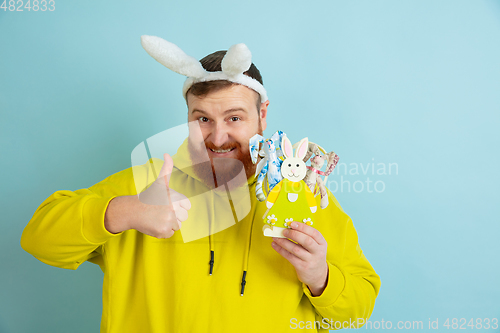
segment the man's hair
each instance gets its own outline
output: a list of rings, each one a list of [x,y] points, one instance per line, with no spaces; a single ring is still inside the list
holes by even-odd
[[[197,97],[206,95],[211,92],[215,92],[239,84],[225,80],[217,80],[215,81],[199,82],[192,85],[186,93],[186,97],[188,93],[190,93]],[[204,57],[199,61],[204,69],[211,72],[222,71],[221,63],[227,51],[223,50],[221,51],[217,51]],[[258,81],[263,85],[263,80],[260,72],[254,64],[252,63],[249,69],[242,74],[244,74]],[[260,94],[257,93],[257,110],[260,115],[261,98]]]

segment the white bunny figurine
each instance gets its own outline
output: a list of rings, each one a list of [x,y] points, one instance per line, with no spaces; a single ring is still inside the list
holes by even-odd
[[[312,192],[303,180],[307,171],[305,163],[303,160],[308,150],[308,138],[304,138],[299,143],[294,157],[292,144],[285,135],[282,140],[282,147],[285,158],[281,166],[281,172],[284,179],[273,188],[266,199],[266,205],[268,209],[263,217],[265,224],[263,230],[265,236],[276,237],[284,237],[282,233],[285,228],[289,228],[289,224],[293,221],[302,222],[313,226],[313,216],[317,209],[317,205]]]

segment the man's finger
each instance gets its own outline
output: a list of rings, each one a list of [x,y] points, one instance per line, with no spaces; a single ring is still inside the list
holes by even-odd
[[[294,243],[288,239],[284,238],[274,238],[273,236],[273,241],[277,244],[282,248],[301,260],[306,261],[310,258],[311,254],[309,251],[300,245]]]
[[[178,220],[182,222],[188,219],[188,213],[184,208],[180,207],[176,204],[174,204],[174,209],[175,215]]]
[[[166,153],[164,155],[164,163],[160,171],[158,178],[165,178],[166,175],[166,186],[169,186],[170,177],[173,169],[173,161],[170,155]]]
[[[283,235],[288,239],[295,242],[302,247],[307,251],[310,253],[315,253],[317,249],[320,245],[310,236],[300,231],[291,229],[288,229],[283,231]]]
[[[175,224],[174,222],[172,225],[172,230],[176,231],[180,229],[181,225],[179,221],[177,219]]]
[[[277,242],[273,241],[271,244],[274,250],[287,260],[295,267],[304,261],[282,247]]]
[[[325,245],[326,241],[320,232],[316,229],[304,223],[296,222],[292,222],[290,225],[291,229],[288,229],[290,236],[287,235],[285,236],[296,241],[300,244],[306,248],[314,246],[315,244],[310,243],[304,235],[306,235],[313,239],[316,244],[321,245]]]
[[[187,198],[183,200],[182,200],[179,202],[180,206],[186,209],[187,210],[191,209],[191,203],[189,199]]]
[[[176,191],[172,189],[169,189],[172,202],[185,209],[188,210],[191,208],[191,203],[189,199],[183,194]]]
[[[165,183],[167,196],[167,204],[168,206],[172,206],[173,203],[170,195],[169,180],[168,175],[164,175],[163,178],[165,179]]]

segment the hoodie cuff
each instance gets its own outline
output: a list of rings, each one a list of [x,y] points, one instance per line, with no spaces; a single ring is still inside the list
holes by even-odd
[[[100,197],[92,197],[85,202],[82,211],[82,231],[83,235],[89,242],[97,244],[102,244],[114,236],[120,235],[121,233],[114,234],[109,232],[105,227],[104,223],[105,213],[109,203],[116,196],[102,198]]]
[[[310,291],[307,285],[303,284],[303,290],[309,299],[312,305],[316,308],[328,307],[334,303],[340,295],[344,289],[345,285],[345,278],[343,272],[336,266],[327,261],[328,267],[329,268],[327,284],[322,294],[318,296],[313,296]]]

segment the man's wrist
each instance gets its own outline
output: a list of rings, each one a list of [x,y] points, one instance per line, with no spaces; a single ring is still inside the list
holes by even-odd
[[[329,269],[327,264],[326,267],[326,273],[324,273],[322,278],[319,283],[315,284],[307,285],[308,288],[312,295],[312,296],[317,297],[321,295],[325,289],[328,283],[328,275]]]
[[[134,199],[137,199],[136,196],[119,196],[121,197],[116,197],[111,200],[110,201],[106,210],[104,220],[104,224],[107,231],[113,234],[117,234],[130,229],[129,224],[133,209],[132,207]]]

